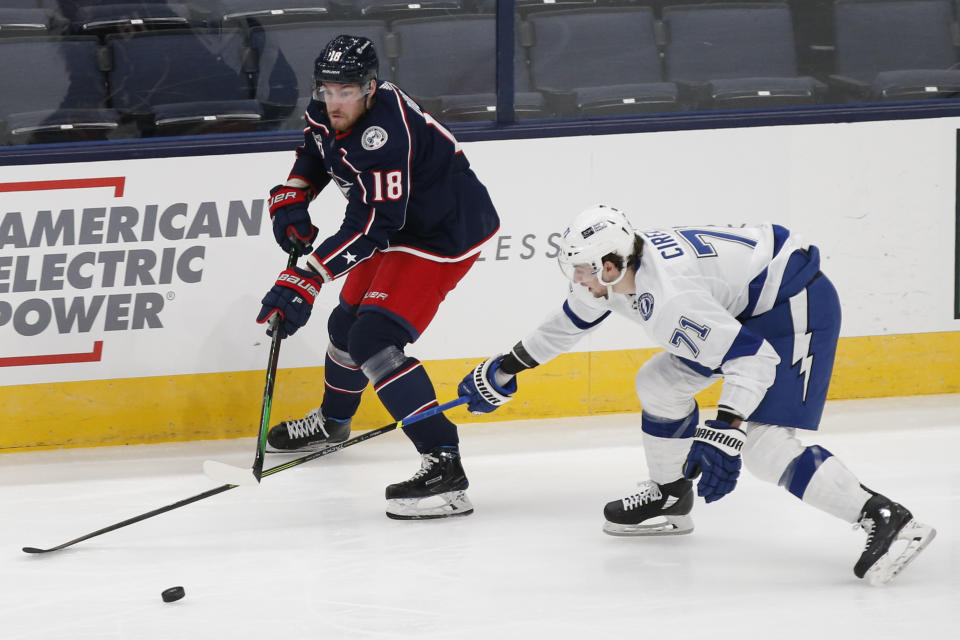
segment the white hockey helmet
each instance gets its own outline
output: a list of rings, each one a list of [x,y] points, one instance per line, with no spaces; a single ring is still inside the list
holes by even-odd
[[[567,228],[559,242],[558,262],[562,271],[575,284],[592,275],[597,275],[601,283],[610,287],[616,284],[624,277],[629,259],[634,252],[635,232],[627,217],[618,209],[598,203],[578,214]],[[603,257],[612,253],[622,257],[624,268],[620,270],[620,275],[612,281],[603,280]]]

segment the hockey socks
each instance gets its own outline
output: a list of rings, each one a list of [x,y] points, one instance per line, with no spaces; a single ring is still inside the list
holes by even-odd
[[[650,475],[650,479],[657,483],[665,484],[683,477],[682,469],[690,448],[699,417],[699,410],[695,407],[692,413],[681,419],[671,419],[658,417],[646,412],[642,413],[641,422],[645,455]]]
[[[344,420],[351,418],[356,412],[360,402],[362,393],[368,382],[367,377],[346,351],[336,347],[331,343],[328,347],[325,359],[325,365],[324,378],[325,388],[323,400],[321,407],[325,416],[335,419]]]
[[[375,389],[381,401],[395,419],[400,420],[437,405],[435,390],[430,379],[419,360],[406,356],[399,365],[383,376],[375,385]],[[459,442],[456,426],[441,413],[403,430],[413,442],[419,452],[423,454],[439,447],[457,448]]]

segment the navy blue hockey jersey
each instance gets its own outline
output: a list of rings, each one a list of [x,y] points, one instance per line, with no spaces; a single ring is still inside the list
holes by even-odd
[[[305,179],[318,194],[332,179],[348,200],[344,220],[339,231],[322,242],[306,262],[327,280],[337,278],[378,251],[404,251],[438,262],[456,262],[478,253],[481,245],[499,229],[499,219],[485,187],[476,177],[454,136],[398,88],[389,82],[379,82],[373,105],[348,132],[339,133],[330,126],[323,104],[312,100],[308,108],[304,145],[297,149],[297,158],[290,176]]]

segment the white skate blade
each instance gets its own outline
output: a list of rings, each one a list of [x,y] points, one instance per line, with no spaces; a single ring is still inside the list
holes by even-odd
[[[473,506],[464,491],[455,491],[431,496],[416,498],[388,499],[386,513],[389,518],[402,520],[431,519],[468,515],[473,512]]]
[[[643,523],[634,525],[628,524],[621,524],[605,521],[603,531],[609,535],[626,537],[641,536],[653,536],[682,535],[691,533],[694,528],[693,519],[688,515],[683,516],[665,516],[663,521],[658,523]]]
[[[259,482],[254,475],[252,468],[242,468],[211,460],[206,460],[203,464],[203,472],[212,479],[223,484],[229,484],[239,486],[258,486]]]
[[[889,582],[912,561],[936,536],[936,529],[915,520],[910,520],[898,533],[896,538],[889,551],[880,558],[866,573],[864,577],[872,586],[880,586]],[[897,554],[897,549],[901,549]]]

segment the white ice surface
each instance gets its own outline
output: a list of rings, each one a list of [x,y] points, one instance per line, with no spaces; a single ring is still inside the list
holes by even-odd
[[[394,432],[265,479],[260,488],[239,488],[47,555],[24,555],[21,546],[49,547],[216,486],[200,472],[204,458],[245,466],[253,460],[252,439],[0,455],[0,638],[73,640],[250,638],[585,639],[612,638],[864,639],[957,638],[960,608],[960,395],[943,396],[830,403],[820,433],[803,435],[805,444],[819,443],[837,455],[869,486],[905,504],[917,518],[938,528],[938,537],[918,559],[887,587],[873,588],[852,575],[865,535],[745,473],[735,493],[710,506],[697,499],[692,535],[660,538],[615,538],[601,533],[603,504],[628,494],[646,474],[637,414],[462,426],[461,442],[476,514],[445,521],[395,522],[384,517],[383,486],[409,477],[420,462],[404,436]],[[161,602],[161,590],[183,584],[187,598],[171,604]]]

